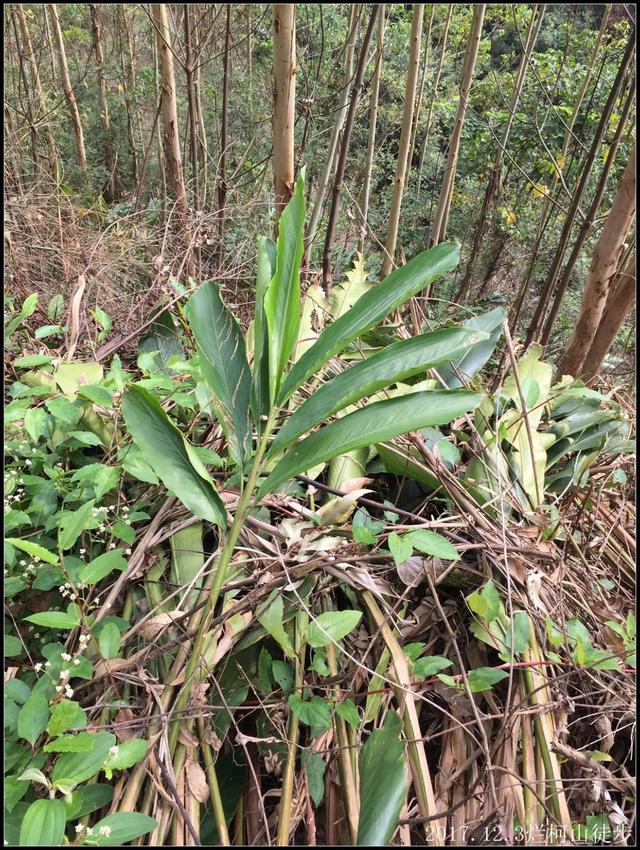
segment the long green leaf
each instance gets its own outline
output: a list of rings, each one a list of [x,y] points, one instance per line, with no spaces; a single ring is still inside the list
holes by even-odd
[[[296,183],[294,194],[280,217],[277,247],[276,270],[265,295],[264,306],[268,330],[269,372],[270,404],[274,404],[279,390],[281,379],[290,356],[297,342],[300,323],[300,264],[303,252],[303,232],[305,212],[304,195],[304,180],[302,175]]]
[[[207,383],[214,394],[213,402],[228,443],[230,453],[240,468],[244,468],[246,459],[250,451],[251,432],[249,411],[251,386],[251,376],[247,360],[244,339],[237,322],[226,307],[221,297],[219,285],[209,282],[202,285],[188,301],[187,314],[201,360],[201,369]]]
[[[388,845],[397,827],[400,813],[406,797],[407,789],[407,766],[403,743],[400,737],[401,721],[397,714],[388,712],[383,727],[372,733],[362,751],[360,758],[360,810],[356,846],[384,846]]]
[[[265,237],[259,237],[258,242],[257,273],[256,282],[254,332],[254,343],[252,404],[256,426],[260,428],[261,416],[268,413],[269,399],[269,380],[268,335],[264,306],[265,297],[269,284],[275,273],[276,269],[277,246],[272,240]]]
[[[453,369],[453,365],[448,364],[437,370],[439,375],[450,389],[462,387],[464,382],[458,377],[457,371],[465,379],[470,379],[481,369],[490,358],[502,333],[502,324],[506,316],[506,311],[501,306],[486,313],[470,318],[463,323],[463,327],[477,330],[490,334],[484,343],[475,346],[459,360],[455,365],[457,372]]]
[[[368,289],[358,300],[352,308],[329,325],[314,344],[292,368],[283,384],[278,400],[282,405],[295,390],[311,376],[319,371],[320,367],[354,340],[378,324],[390,313],[434,280],[454,268],[459,261],[459,246],[452,243],[442,243],[420,254],[404,266],[394,271],[381,283]]]
[[[392,344],[365,360],[355,364],[322,386],[304,402],[291,418],[287,420],[273,442],[270,451],[272,455],[284,449],[300,436],[338,411],[359,400],[397,381],[402,380],[444,362],[458,358],[475,343],[488,338],[487,334],[462,328],[451,328],[424,334]]]
[[[124,397],[123,410],[127,426],[133,438],[141,450],[144,458],[168,489],[194,514],[221,527],[226,527],[226,514],[224,506],[207,471],[195,452],[177,428],[170,420],[158,401],[143,388],[135,385],[130,385]]]
[[[355,411],[311,434],[284,456],[260,487],[258,496],[264,496],[285,481],[321,462],[361,447],[388,440],[401,434],[427,427],[445,424],[476,407],[482,399],[482,394],[462,390],[452,391],[439,391],[435,390],[414,393],[374,403]]]

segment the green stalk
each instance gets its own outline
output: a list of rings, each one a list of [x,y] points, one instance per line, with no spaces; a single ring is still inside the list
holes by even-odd
[[[169,746],[171,754],[175,753],[180,726],[180,713],[187,705],[191,691],[191,685],[204,654],[208,627],[216,605],[241,531],[245,522],[259,475],[262,460],[275,419],[275,412],[272,411],[259,443],[246,484],[241,493],[234,519],[226,539],[214,576],[213,584],[206,604],[200,617],[200,624],[185,671],[184,683],[175,703],[174,711],[178,717],[173,723],[169,733]],[[211,672],[207,669],[200,674],[200,681]]]
[[[210,746],[206,738],[206,732],[203,718],[199,717],[197,721],[198,734],[201,746],[206,776],[211,799],[213,814],[218,833],[218,844],[225,846],[230,846],[230,841],[215,768],[214,761]]]
[[[287,736],[288,740],[288,746],[287,759],[282,783],[281,802],[278,819],[278,830],[276,844],[280,846],[287,846],[289,835],[297,743],[299,734],[299,718],[291,711]],[[308,623],[308,616],[305,611],[299,611],[296,618],[294,645],[296,654],[295,667],[294,692],[302,696],[304,682],[304,658],[306,647],[306,631]]]

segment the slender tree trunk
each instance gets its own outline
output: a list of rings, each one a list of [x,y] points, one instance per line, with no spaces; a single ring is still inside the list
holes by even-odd
[[[412,127],[420,53],[421,39],[424,10],[424,4],[414,4],[413,9],[410,39],[409,62],[407,76],[402,124],[391,205],[387,230],[381,277],[385,278],[393,269],[400,215],[410,149],[410,144],[412,133]]]
[[[502,169],[504,156],[532,54],[544,15],[544,6],[532,5],[531,17],[509,107],[508,119],[497,151],[495,160],[489,176],[478,223],[476,224],[474,240],[461,284],[454,300],[459,303],[466,296],[485,235],[489,229],[502,191]]]
[[[421,109],[430,53],[432,28],[436,9],[436,4],[431,4],[431,10],[428,22],[426,35],[424,41],[424,56],[420,81],[412,123],[411,136],[409,147],[409,160],[407,170],[407,176],[410,171],[419,121],[419,117]]]
[[[437,244],[445,239],[449,213],[455,179],[461,137],[471,85],[473,79],[480,41],[486,5],[477,3],[474,7],[473,19],[465,53],[465,58],[457,114],[449,146],[449,152],[437,208],[430,234],[429,245]]]
[[[137,187],[139,178],[138,153],[135,130],[135,118],[137,111],[135,100],[135,68],[133,44],[127,18],[126,4],[119,4],[121,29],[120,44],[123,91],[127,116],[127,127],[128,141],[131,158],[131,170],[134,186]],[[143,144],[143,138],[140,126],[139,133],[140,143]]]
[[[385,5],[381,3],[378,7],[378,24],[377,47],[375,55],[375,68],[370,99],[368,141],[366,163],[361,203],[362,221],[358,250],[363,254],[365,246],[371,182],[375,150],[375,140],[377,120],[379,92],[381,75],[384,40],[385,18]]]
[[[514,333],[517,325],[546,228],[549,222],[553,207],[551,201],[560,178],[560,174],[556,171],[554,175],[552,185],[549,193],[543,200],[538,227],[531,256],[519,290],[511,310],[509,322],[511,332]],[[560,170],[564,168],[566,158],[573,140],[573,128],[593,74],[597,58],[605,33],[612,5],[608,4],[605,8],[598,35],[584,78],[569,121],[567,125],[560,155],[556,161]]]
[[[294,134],[295,112],[296,59],[295,4],[273,4],[273,173],[275,197],[276,223],[292,195],[294,180]]]
[[[361,6],[355,4],[351,6],[345,50],[345,70],[343,86],[339,105],[336,115],[323,171],[319,180],[316,191],[316,199],[307,228],[305,239],[305,251],[304,266],[308,268],[311,246],[317,233],[318,226],[323,213],[324,201],[335,159],[340,134],[347,114],[353,69],[353,60],[358,23]]]
[[[166,4],[152,4],[152,10],[156,31],[162,90],[163,144],[167,184],[175,204],[176,223],[187,252],[187,274],[193,274],[193,263],[190,249],[188,229],[188,208],[182,163],[178,126],[175,78],[173,56],[170,45],[171,38]]]
[[[73,89],[70,81],[66,53],[59,20],[56,4],[49,4],[48,8],[55,49],[58,61],[61,83],[67,102],[74,133],[79,167],[82,171],[86,173],[87,163],[83,130],[79,112]]]
[[[226,151],[228,143],[228,106],[230,71],[231,47],[231,4],[226,4],[225,44],[223,74],[222,108],[220,141],[221,149],[219,167],[217,201],[218,227],[217,268],[221,270],[224,260],[224,245],[227,186],[226,177]]]
[[[161,121],[156,119],[154,124],[156,139],[158,166],[160,175],[163,218],[166,218],[167,210],[167,179],[163,151]],[[162,109],[164,98],[163,90],[161,81],[160,62],[158,47],[158,43],[159,39],[155,24],[152,20],[152,49],[156,89],[160,106],[160,113],[157,118],[159,119],[162,114]]]
[[[538,331],[544,317],[568,243],[580,204],[590,177],[613,110],[633,55],[635,46],[635,32],[630,37],[616,77],[604,108],[589,151],[585,159],[579,181],[573,194],[565,220],[557,249],[527,334],[526,345],[530,343]]]
[[[632,107],[635,101],[635,78],[631,83],[630,89],[618,123],[614,137],[609,146],[604,164],[592,202],[579,230],[569,259],[558,282],[555,297],[540,338],[541,344],[547,345],[551,332],[556,320],[578,258],[593,227],[615,159],[620,142]]]
[[[200,28],[196,25],[194,28],[194,35],[197,41],[197,45],[196,54],[197,58],[193,74],[194,102],[198,132],[197,136],[201,171],[201,198],[202,210],[206,205],[207,194],[208,166],[208,151],[207,138],[202,105],[201,86],[200,61],[203,46],[200,37]]]
[[[579,316],[567,349],[560,365],[560,373],[579,376],[582,372],[586,357],[593,342],[605,309],[612,279],[618,265],[621,252],[635,214],[636,204],[635,184],[636,178],[635,143],[630,153],[629,161],[623,175],[613,204],[595,249],[585,287]]]
[[[332,195],[332,199],[323,252],[323,290],[328,294],[331,289],[332,283],[330,260],[331,245],[339,206],[340,195],[343,182],[350,139],[363,82],[364,73],[367,63],[367,55],[372,37],[378,9],[374,7],[371,12],[369,22],[361,44],[358,62],[351,92],[351,98],[343,132],[336,170]]]
[[[21,4],[14,4],[13,9],[16,15],[22,39],[22,51],[30,67],[33,86],[36,98],[36,103],[39,115],[38,123],[43,122],[49,155],[49,161],[57,180],[59,166],[55,143],[48,116],[48,110],[39,74],[38,65],[36,61],[24,8]]]
[[[609,293],[603,314],[590,347],[585,357],[582,373],[584,379],[591,379],[600,369],[603,361],[625,320],[635,304],[636,294],[636,252],[632,250],[617,277]]]
[[[194,68],[195,59],[192,46],[191,4],[185,4],[184,15],[185,61],[185,69],[187,85],[190,139],[190,151],[191,169],[193,184],[194,204],[197,210],[201,209],[200,203],[197,136],[197,119],[195,103]]]
[[[19,71],[19,79],[21,80],[24,91],[24,107],[23,112],[26,112],[26,117],[29,131],[31,146],[31,157],[33,169],[33,177],[35,181],[39,169],[38,162],[38,139],[32,99],[32,90],[26,73],[24,57],[25,50],[23,46],[21,47],[16,16],[13,9],[9,9],[14,33]],[[20,88],[18,84],[18,90],[17,95],[20,99]]]
[[[92,28],[93,43],[97,67],[97,79],[103,126],[105,136],[104,144],[105,167],[107,176],[105,199],[108,203],[116,200],[119,194],[118,182],[114,157],[106,83],[104,73],[104,53],[102,43],[100,13],[96,4],[89,4]]]
[[[441,45],[437,71],[433,82],[425,126],[425,137],[421,154],[419,168],[417,186],[417,194],[419,197],[422,180],[424,165],[427,149],[433,111],[446,52],[447,39],[453,10],[453,4],[449,4],[448,10],[441,41]]]

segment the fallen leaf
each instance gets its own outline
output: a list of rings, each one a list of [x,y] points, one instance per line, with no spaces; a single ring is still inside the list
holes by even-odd
[[[185,766],[188,787],[195,798],[202,804],[206,802],[209,796],[209,788],[207,782],[205,773],[201,766],[194,760],[188,759]]]

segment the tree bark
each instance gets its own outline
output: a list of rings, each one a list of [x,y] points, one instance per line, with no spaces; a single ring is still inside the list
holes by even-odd
[[[453,4],[449,4],[448,10],[441,41],[440,54],[435,78],[433,82],[427,117],[425,124],[425,136],[420,159],[417,186],[416,192],[419,197],[420,192],[430,130],[433,111],[442,70],[446,53],[447,40],[453,9]]]
[[[173,55],[170,46],[170,35],[166,4],[151,4],[156,31],[159,60],[162,100],[163,146],[166,178],[169,189],[176,205],[176,211],[180,225],[185,226],[188,212],[179,136]]]
[[[373,168],[380,82],[381,77],[385,22],[385,5],[381,3],[378,7],[378,25],[377,46],[375,56],[375,68],[370,99],[368,140],[366,161],[361,203],[362,222],[358,250],[363,254],[365,245],[370,195],[371,179]]]
[[[632,32],[608,98],[604,108],[589,151],[585,158],[579,181],[573,194],[556,252],[526,337],[526,346],[530,343],[536,334],[544,316],[555,285],[556,280],[572,230],[580,204],[590,177],[616,101],[618,97],[635,49],[635,33]]]
[[[216,264],[218,269],[222,268],[224,257],[224,239],[227,187],[226,178],[226,151],[228,143],[228,106],[230,71],[231,45],[231,4],[226,4],[225,42],[223,76],[222,108],[220,141],[221,149],[219,164],[217,208],[218,218],[218,235],[217,258]]]
[[[540,338],[541,345],[547,344],[578,258],[593,227],[615,159],[620,142],[632,107],[635,101],[635,78],[631,83],[627,98],[618,122],[615,134],[609,146],[604,164],[592,202],[578,233],[569,259],[558,283],[555,297]]]
[[[544,16],[544,6],[532,5],[531,17],[528,28],[522,55],[509,105],[509,113],[501,142],[499,142],[495,160],[489,176],[478,223],[476,225],[473,245],[467,262],[463,279],[454,300],[459,303],[467,294],[483,240],[492,222],[496,206],[502,191],[502,169],[505,150],[507,146],[531,57]]]
[[[420,53],[422,28],[424,12],[424,4],[414,4],[413,8],[409,58],[402,124],[391,205],[387,230],[385,246],[385,253],[380,277],[385,278],[393,269],[400,215],[410,149],[410,143],[412,135],[412,129]]]
[[[594,339],[605,309],[612,279],[615,274],[623,247],[633,220],[636,208],[635,193],[636,169],[634,143],[614,201],[595,249],[585,287],[579,316],[567,349],[559,367],[562,374],[570,374],[577,377],[582,373],[585,360]]]
[[[316,199],[307,228],[305,239],[305,251],[304,266],[308,267],[311,247],[316,235],[319,223],[323,213],[324,201],[335,159],[340,134],[347,114],[353,71],[353,59],[359,16],[361,7],[355,4],[351,6],[345,49],[345,69],[343,86],[340,100],[333,127],[323,171],[316,190]]]
[[[430,53],[432,28],[436,10],[436,4],[431,4],[431,10],[427,26],[427,31],[424,40],[424,57],[412,123],[411,135],[409,147],[409,159],[407,173],[409,173],[412,161],[420,115]]]
[[[461,136],[465,118],[471,84],[473,79],[481,36],[486,4],[476,4],[474,8],[473,19],[465,53],[465,58],[457,114],[449,146],[449,152],[438,203],[430,235],[429,244],[434,246],[445,239],[449,213],[455,179]]]
[[[106,84],[104,73],[104,52],[102,44],[100,13],[96,4],[89,4],[92,28],[93,43],[97,67],[97,80],[103,126],[105,136],[104,145],[105,166],[107,178],[106,182],[105,199],[108,203],[116,200],[119,194],[118,181],[114,156]]]
[[[30,67],[38,111],[42,117],[40,120],[44,121],[44,125],[50,164],[57,178],[59,165],[55,143],[49,121],[47,117],[48,110],[35,57],[27,21],[23,6],[19,4],[14,4],[13,8],[16,14],[22,39],[22,51]]]
[[[374,6],[360,49],[360,54],[351,92],[351,98],[343,132],[334,181],[332,200],[326,234],[323,255],[323,286],[325,293],[329,294],[332,284],[332,279],[330,261],[330,252],[343,182],[350,139],[363,82],[364,73],[367,62],[367,55],[372,36],[378,10]]]
[[[273,4],[273,171],[276,217],[277,223],[284,208],[292,196],[294,180],[294,133],[295,115],[296,61],[295,4]]]
[[[143,144],[143,139],[139,116],[135,102],[135,68],[133,44],[127,18],[126,4],[119,4],[121,28],[120,37],[120,45],[123,91],[127,116],[127,127],[128,141],[131,159],[131,172],[134,185],[137,189],[139,177],[138,154],[135,130],[135,119],[137,114],[140,144]]]
[[[48,8],[55,49],[57,57],[62,86],[67,102],[74,133],[79,167],[82,171],[86,173],[87,161],[83,130],[79,112],[73,89],[70,81],[66,53],[59,20],[56,4],[49,4]]]
[[[602,317],[591,345],[585,357],[582,373],[582,377],[586,380],[590,379],[599,371],[603,361],[625,320],[635,304],[636,292],[636,252],[632,250],[611,288]]]
[[[187,88],[189,119],[191,173],[193,184],[194,203],[196,210],[200,209],[197,132],[197,120],[194,95],[194,57],[192,43],[191,4],[185,4],[184,17],[185,61],[185,71],[187,82]]]

